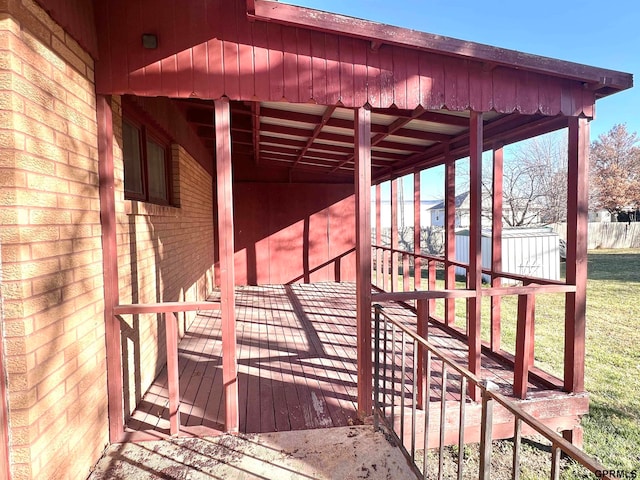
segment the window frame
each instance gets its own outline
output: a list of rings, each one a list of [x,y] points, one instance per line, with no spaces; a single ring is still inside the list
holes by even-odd
[[[142,180],[142,193],[134,192],[124,189],[124,196],[125,200],[131,200],[140,201],[153,204],[171,206],[173,201],[172,162],[172,143],[170,138],[157,128],[152,125],[151,121],[144,113],[129,102],[123,102],[122,115],[123,130],[125,122],[138,131],[138,146],[141,164],[140,168]],[[164,162],[166,199],[150,196],[149,179],[148,146],[149,141],[154,142],[164,150]],[[124,169],[125,158],[124,145],[122,151]]]

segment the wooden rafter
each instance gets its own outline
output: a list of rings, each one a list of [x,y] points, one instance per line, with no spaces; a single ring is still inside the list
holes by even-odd
[[[387,127],[383,133],[376,134],[371,140],[371,146],[381,146],[391,144],[392,142],[383,142],[387,137],[394,134],[405,126],[406,124],[415,119],[423,113],[424,109],[419,106],[413,111],[411,115],[407,117],[403,116],[398,118]],[[349,157],[331,171],[329,172],[331,173],[348,163],[354,161],[354,154]],[[423,147],[412,145],[408,145],[404,149],[405,144],[399,144],[393,141],[393,145],[400,145],[400,149],[411,150],[415,147],[419,147],[419,150],[423,150]]]
[[[301,150],[292,167],[293,169],[299,163],[313,144],[318,136],[321,132],[323,128],[330,119],[337,107],[336,105],[332,105],[327,107],[320,121],[316,125],[314,129],[312,134],[307,141],[306,145]]]

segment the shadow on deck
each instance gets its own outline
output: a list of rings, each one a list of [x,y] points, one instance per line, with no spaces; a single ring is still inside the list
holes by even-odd
[[[237,287],[236,296],[240,431],[246,433],[269,432],[345,426],[360,423],[356,413],[357,387],[355,285],[350,283],[303,284]],[[199,314],[180,343],[179,347],[181,431],[195,436],[218,433],[223,430],[224,414],[222,378],[220,311],[212,311]],[[588,411],[588,396],[570,395],[530,380],[527,400],[520,401],[522,407],[555,429],[570,429],[579,423],[580,416]],[[154,382],[127,423],[127,432],[153,431],[149,438],[166,438],[169,434],[167,377],[165,368]],[[482,377],[496,383],[503,394],[512,396],[513,368],[495,358],[482,354]],[[429,340],[465,365],[467,361],[467,345],[436,325],[429,325]],[[476,404],[469,404],[465,437],[472,441],[479,432],[480,418],[474,414]],[[415,315],[405,307],[388,303],[386,311],[415,328]],[[430,405],[434,418],[439,418],[441,388],[435,370],[430,395]],[[498,413],[494,433],[495,438],[512,436],[513,421],[505,417],[502,427]],[[456,411],[452,408],[447,411],[447,419],[451,416],[451,428],[447,427],[447,444],[457,440]],[[459,406],[460,391],[453,379],[447,386],[447,402]],[[394,403],[400,406],[401,388],[399,380],[391,393],[387,387],[387,395],[393,395]],[[411,395],[408,390],[404,392],[406,405],[410,405]],[[398,370],[393,374],[400,377],[404,374]],[[412,360],[408,357],[404,363],[410,365]]]

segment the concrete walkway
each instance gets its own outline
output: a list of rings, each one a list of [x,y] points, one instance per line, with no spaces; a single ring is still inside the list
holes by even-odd
[[[225,435],[213,438],[186,438],[131,444],[117,444],[109,446],[88,480],[143,479],[189,480],[212,479],[377,479],[412,479],[416,478],[399,449],[387,439],[383,432],[374,432],[372,426],[357,426],[260,434]]]

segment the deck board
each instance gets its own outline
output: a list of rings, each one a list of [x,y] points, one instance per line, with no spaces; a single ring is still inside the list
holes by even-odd
[[[240,430],[251,433],[344,426],[358,422],[356,406],[357,396],[356,326],[355,313],[355,285],[350,283],[303,284],[237,287],[236,291],[237,339]],[[224,415],[222,375],[220,311],[208,311],[198,315],[179,344],[180,396],[181,425],[187,430],[207,427],[216,430],[223,430]],[[169,433],[167,377],[166,369],[161,371],[127,424],[127,431],[154,430],[162,434]],[[396,338],[396,369],[386,371],[386,398],[400,408],[402,375],[406,378],[405,405],[411,405],[412,361],[411,351],[405,358],[405,371],[401,369],[401,341]],[[466,366],[468,350],[466,344],[438,327],[429,324],[429,340]],[[502,393],[512,396],[513,370],[492,358],[482,355],[482,375],[498,385]],[[385,311],[414,329],[416,315],[402,305],[386,303]],[[439,361],[433,361],[429,399],[434,405],[440,402],[442,386]],[[446,393],[447,402],[459,401],[461,392],[459,376],[449,372]],[[529,383],[529,392],[537,398],[546,394],[541,384]],[[390,330],[387,345],[387,361],[392,362]],[[215,300],[219,294],[214,293],[210,300]]]

